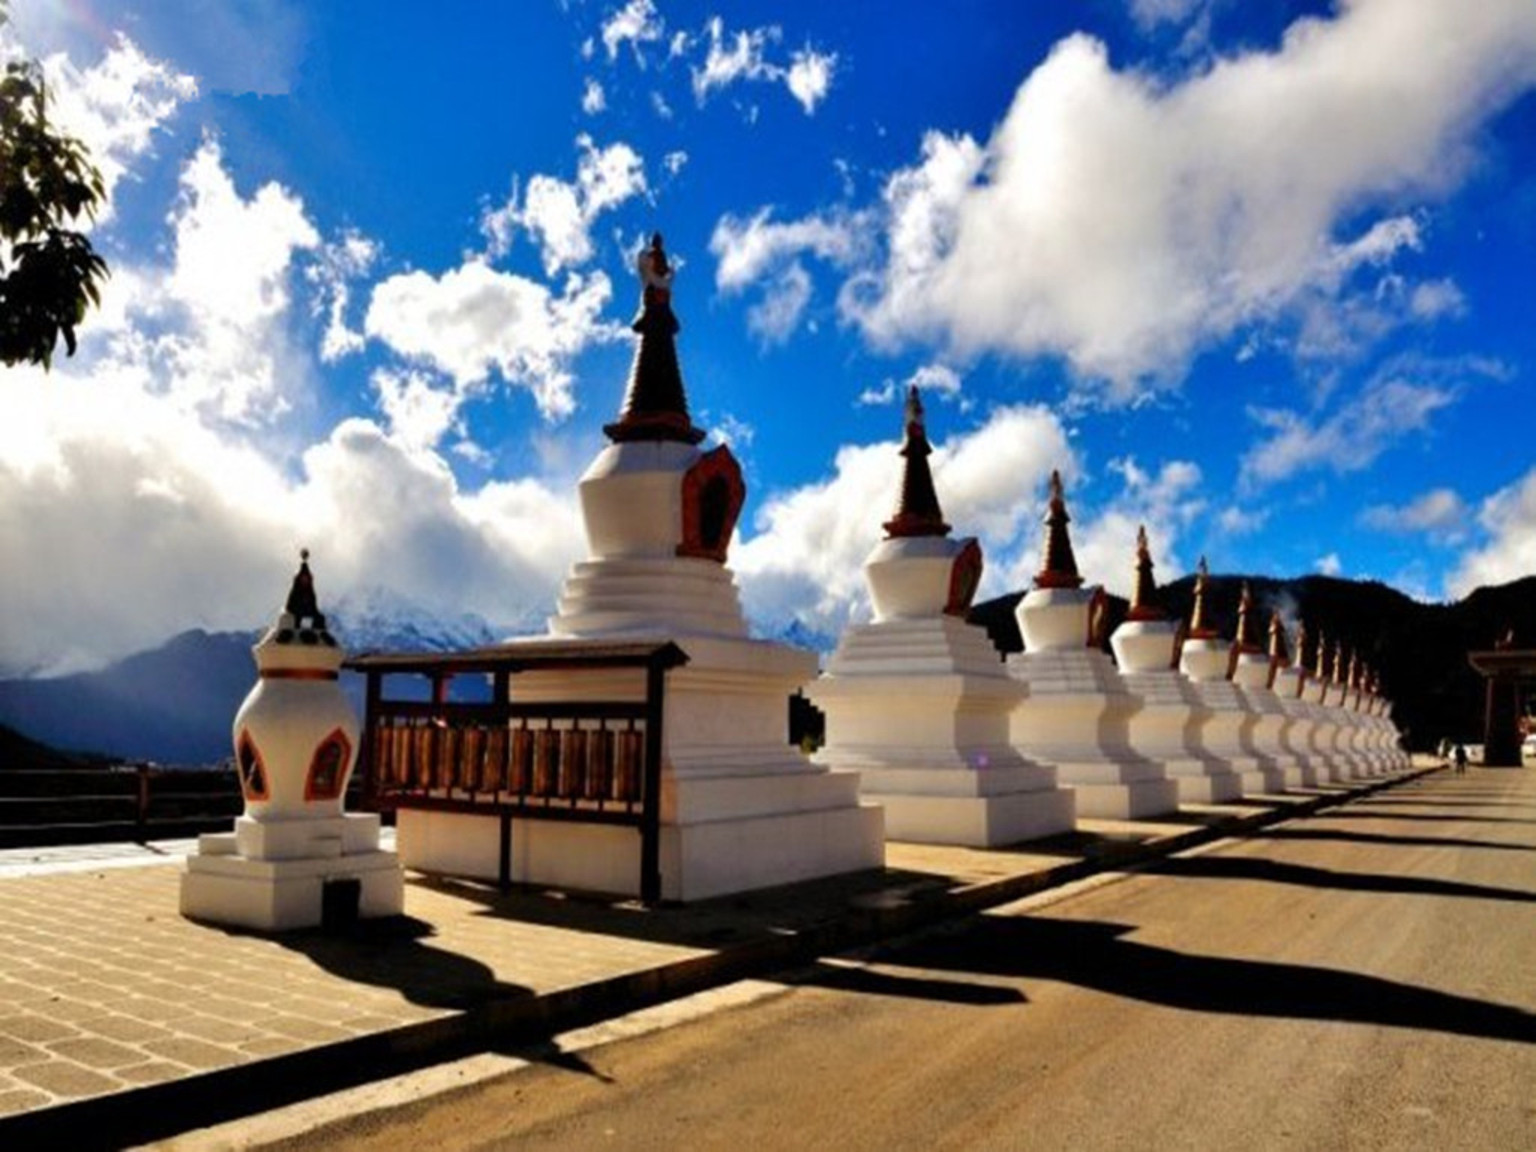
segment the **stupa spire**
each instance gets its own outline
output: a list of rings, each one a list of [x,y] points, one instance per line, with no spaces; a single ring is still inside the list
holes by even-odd
[[[1078,572],[1067,526],[1071,522],[1065,506],[1062,482],[1058,470],[1053,470],[1050,478],[1048,511],[1045,521],[1047,527],[1042,564],[1033,581],[1035,587],[1041,589],[1076,589],[1084,583]]]
[[[905,461],[898,504],[894,517],[883,524],[887,538],[948,535],[951,527],[944,520],[935,490],[928,459],[932,450],[926,435],[924,412],[918,387],[914,385],[909,388],[905,408],[904,439],[900,453]]]
[[[655,233],[636,263],[643,288],[640,312],[630,326],[639,337],[619,421],[604,426],[604,433],[613,441],[669,441],[695,445],[704,438],[704,431],[692,426],[674,340],[680,326],[671,308],[671,284],[674,273],[668,263],[660,233]]]
[[[1164,619],[1166,614],[1156,603],[1157,589],[1147,535],[1144,525],[1138,525],[1136,567],[1130,607],[1127,618],[1131,621],[1147,621]]]
[[[1273,664],[1280,668],[1291,665],[1291,657],[1285,627],[1279,611],[1274,609],[1271,614],[1269,626],[1268,645],[1268,653]]]
[[[1245,580],[1241,586],[1234,643],[1234,649],[1239,652],[1257,652],[1262,650],[1256,640],[1253,631],[1254,601],[1249,583]]]
[[[1314,659],[1314,678],[1321,681],[1328,679],[1328,665],[1327,640],[1325,631],[1319,627],[1317,638]]]
[[[1217,637],[1217,631],[1208,624],[1206,602],[1208,578],[1208,568],[1206,558],[1202,555],[1197,566],[1193,595],[1193,603],[1188,637],[1192,639],[1213,639]]]
[[[308,566],[309,550],[305,547],[301,552],[301,564],[293,579],[288,596],[278,622],[269,636],[276,644],[318,644],[330,647],[336,646],[336,642],[329,632],[325,616],[319,609],[312,574]]]

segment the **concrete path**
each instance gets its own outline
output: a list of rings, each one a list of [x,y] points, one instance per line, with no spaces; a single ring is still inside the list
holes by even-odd
[[[1226,807],[1188,808],[1161,824],[1088,822],[1070,836],[996,852],[891,845],[887,870],[679,908],[658,909],[530,891],[503,895],[481,885],[415,880],[409,884],[405,920],[363,927],[347,938],[310,933],[268,938],[189,923],[176,912],[180,845],[75,848],[0,854],[0,1147],[117,1145],[169,1134],[468,1053],[511,1045],[972,911],[1093,873],[1343,800],[1352,790],[1335,789]]]
[[[1536,776],[1524,770],[1475,770],[1463,777],[1442,773],[1366,799],[1143,866],[1133,874],[1022,901],[852,957],[826,958],[793,974],[791,991],[647,1037],[572,1053],[431,1101],[347,1120],[274,1145],[283,1149],[545,1148],[964,1149],[1522,1149],[1536,1146]]]

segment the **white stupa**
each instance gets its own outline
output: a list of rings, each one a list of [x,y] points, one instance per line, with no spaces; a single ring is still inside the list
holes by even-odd
[[[1236,653],[1208,622],[1206,599],[1208,570],[1203,556],[1197,569],[1190,627],[1180,655],[1180,669],[1192,682],[1197,695],[1209,714],[1201,725],[1200,742],[1205,751],[1227,763],[1241,777],[1244,794],[1275,793],[1284,789],[1284,777],[1272,760],[1260,754],[1252,739],[1260,714],[1252,709],[1230,676]]]
[[[1101,588],[1085,589],[1073,557],[1060,475],[1052,472],[1043,565],[1015,611],[1026,650],[1008,658],[1008,671],[1029,690],[1012,712],[1009,739],[1026,759],[1057,766],[1061,782],[1075,789],[1079,816],[1135,819],[1177,809],[1179,786],[1167,777],[1162,764],[1135,751],[1130,740],[1130,721],[1142,706],[1142,698],[1129,690],[1108,654],[1102,651],[1104,596]]]
[[[343,797],[355,763],[359,728],[350,705],[337,681],[343,655],[319,611],[305,551],[282,613],[253,649],[259,679],[237,712],[233,726],[236,765],[246,809],[232,832],[202,835],[181,879],[180,910],[187,917],[262,930],[284,930],[402,913],[403,878],[397,855],[379,848],[379,816],[343,812]]]
[[[1265,776],[1270,792],[1303,786],[1306,782],[1301,759],[1291,747],[1288,738],[1295,720],[1285,709],[1272,684],[1279,667],[1276,646],[1284,634],[1279,629],[1278,617],[1272,617],[1268,648],[1260,647],[1254,634],[1256,610],[1251,588],[1245,580],[1241,588],[1231,678],[1249,710],[1257,715],[1250,731],[1250,739],[1264,769],[1269,769]]]
[[[1338,658],[1336,649],[1331,650],[1324,633],[1319,628],[1313,670],[1303,689],[1303,699],[1312,706],[1314,721],[1311,734],[1311,750],[1314,761],[1330,782],[1346,782],[1353,778],[1350,762],[1337,748],[1341,716],[1336,705],[1341,693],[1333,678],[1332,669]]]
[[[1156,602],[1156,587],[1145,527],[1138,528],[1136,576],[1127,620],[1114,631],[1110,642],[1122,678],[1128,690],[1140,697],[1144,706],[1130,717],[1129,738],[1134,751],[1163,764],[1167,776],[1176,783],[1180,801],[1188,803],[1216,803],[1238,799],[1242,793],[1242,780],[1228,762],[1207,752],[1200,743],[1200,731],[1210,713],[1187,677],[1177,669],[1178,629]]]
[[[826,744],[814,759],[834,769],[857,769],[863,797],[883,805],[887,839],[987,847],[1068,831],[1075,823],[1072,791],[1058,787],[1055,768],[1026,760],[1009,743],[1009,715],[1028,690],[1008,674],[984,630],[964,620],[982,572],[982,552],[975,538],[953,539],[940,509],[927,458],[930,452],[918,389],[912,387],[906,404],[903,479],[896,515],[884,524],[886,536],[869,555],[864,568],[874,610],[872,622],[847,628],[822,677],[806,687],[807,695],[826,715]]]
[[[672,274],[658,235],[639,260],[643,307],[632,326],[639,338],[621,417],[604,429],[610,441],[579,480],[579,494],[590,557],[571,569],[548,627],[551,639],[674,640],[688,655],[687,665],[667,673],[661,799],[662,897],[688,901],[883,865],[881,809],[858,801],[858,774],[817,765],[788,743],[788,699],[817,673],[816,653],[749,637],[726,552],[746,494],[739,466],[726,446],[700,451],[704,433],[691,423],[674,339],[679,327],[671,306]],[[518,825],[512,879],[618,893],[637,891],[640,845],[629,830],[565,822],[531,821]],[[400,855],[412,867],[495,877],[500,857],[495,820],[468,821],[448,813],[402,811],[399,829]],[[533,671],[512,678],[511,697],[521,703],[643,698],[643,673],[627,670],[598,673]]]
[[[1308,674],[1301,660],[1305,637],[1304,626],[1298,623],[1294,659],[1282,619],[1277,611],[1272,617],[1270,628],[1270,654],[1274,672],[1270,686],[1281,708],[1290,721],[1282,736],[1285,751],[1294,758],[1299,770],[1301,786],[1312,788],[1327,778],[1326,770],[1312,750],[1312,732],[1316,722],[1313,706],[1301,698]]]

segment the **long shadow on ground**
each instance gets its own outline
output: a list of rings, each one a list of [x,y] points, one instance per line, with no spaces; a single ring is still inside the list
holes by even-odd
[[[1449,823],[1476,822],[1536,826],[1536,819],[1523,819],[1499,816],[1482,816],[1389,811],[1385,812],[1361,808],[1348,811],[1332,810],[1316,813],[1308,819],[1335,820],[1415,821],[1430,823]]]
[[[1536,847],[1527,845],[1484,841],[1472,839],[1407,836],[1324,829],[1286,829],[1259,830],[1249,833],[1251,837],[1271,840],[1349,842],[1367,845],[1390,845],[1414,847],[1486,849],[1525,852],[1536,852]]]
[[[1331,1020],[1426,1030],[1536,1044],[1536,1016],[1516,1008],[1441,992],[1363,974],[1291,964],[1202,956],[1124,939],[1131,925],[1024,917],[984,916],[962,934],[929,938],[892,953],[881,961],[932,971],[955,971],[1003,977],[1049,979],[1140,1001],[1195,1011],[1247,1016]]]
[[[1536,903],[1536,893],[1422,877],[1349,872],[1258,858],[1206,855],[1196,857],[1168,858],[1150,862],[1140,869],[1143,873],[1193,878],[1255,880],[1353,891],[1384,892],[1508,901],[1518,903]]]

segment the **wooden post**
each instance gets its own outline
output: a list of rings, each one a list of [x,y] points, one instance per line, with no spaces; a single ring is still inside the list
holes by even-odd
[[[645,756],[643,782],[641,838],[641,898],[645,904],[655,904],[661,900],[662,880],[660,865],[660,805],[663,750],[663,724],[666,670],[653,654],[647,668]]]
[[[371,670],[366,673],[365,708],[362,737],[358,751],[359,761],[358,767],[363,773],[363,808],[367,811],[376,812],[380,810],[381,782],[378,778],[376,759],[373,754],[373,744],[379,737],[379,706],[381,698],[381,673]]]

